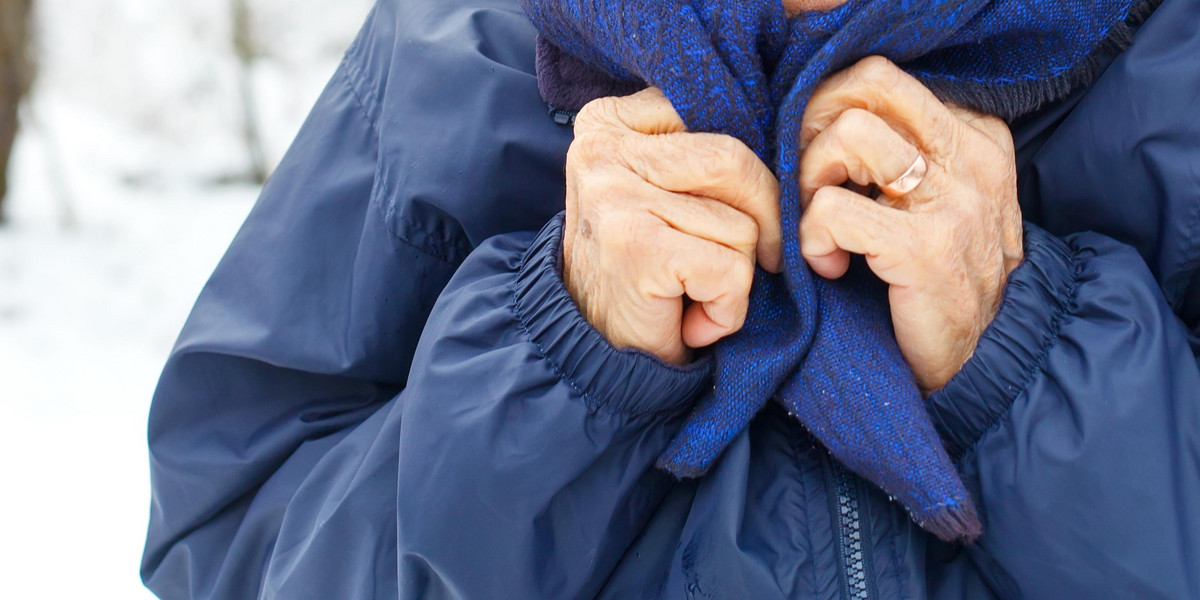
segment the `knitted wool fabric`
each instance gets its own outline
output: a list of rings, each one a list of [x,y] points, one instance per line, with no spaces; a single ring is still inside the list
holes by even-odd
[[[743,140],[776,174],[780,182],[784,261],[782,276],[757,269],[745,326],[716,345],[714,390],[700,400],[658,464],[679,477],[700,476],[771,397],[783,403],[843,464],[899,500],[918,524],[945,540],[974,540],[981,531],[975,508],[928,417],[910,369],[899,352],[890,321],[884,285],[860,265],[838,281],[815,277],[801,256],[799,241],[799,130],[806,103],[817,85],[828,75],[870,55],[883,55],[907,69],[944,99],[1010,119],[1062,95],[1095,73],[1094,53],[1103,45],[1128,43],[1131,0],[853,0],[828,12],[802,14],[789,20],[779,0],[522,0],[523,7],[542,35],[556,47],[622,83],[611,88],[643,83],[660,87],[690,130],[725,133]],[[589,89],[603,89],[592,75]]]

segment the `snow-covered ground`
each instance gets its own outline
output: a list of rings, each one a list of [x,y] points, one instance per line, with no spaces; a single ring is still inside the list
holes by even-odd
[[[236,64],[230,49],[228,2],[125,0],[91,3],[74,0],[37,0],[42,70],[11,168],[10,223],[0,229],[0,500],[0,597],[17,599],[64,598],[148,598],[136,575],[150,502],[144,421],[156,376],[199,290],[255,199],[258,190],[251,184],[228,184],[248,168],[242,140]],[[249,0],[264,56],[253,71],[268,160],[277,161],[370,7],[370,0]]]

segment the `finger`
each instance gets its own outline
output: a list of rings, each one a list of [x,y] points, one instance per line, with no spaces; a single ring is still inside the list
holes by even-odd
[[[575,132],[587,132],[597,128],[618,127],[649,135],[681,132],[686,131],[686,127],[669,101],[658,88],[651,87],[628,96],[599,98],[586,104],[576,116]]]
[[[633,136],[622,140],[621,153],[627,166],[649,183],[665,190],[701,196],[722,202],[750,216],[758,224],[757,253],[758,263],[767,271],[778,272],[782,265],[779,185],[773,174],[745,144],[733,137],[706,133],[677,133],[657,136]]]
[[[1010,158],[1015,154],[1015,150],[1011,131],[1005,122],[997,116],[980,113],[952,103],[946,103],[947,107],[960,121],[982,133],[993,142]]]
[[[870,199],[840,187],[824,187],[817,191],[809,207],[802,216],[800,227],[801,253],[815,272],[824,277],[832,279],[841,277],[848,268],[850,253],[865,255],[871,269],[883,280],[894,285],[908,285],[912,267],[910,246],[915,236],[911,213],[881,205]]]
[[[727,247],[754,261],[756,256],[759,226],[752,217],[724,203],[708,198],[664,191],[641,180],[642,188],[638,192],[647,210],[677,231]]]
[[[822,187],[840,185],[848,180],[863,186],[871,184],[886,186],[907,172],[920,155],[920,151],[902,137],[880,117],[865,110],[852,108],[845,111],[830,125],[814,138],[801,157],[800,178],[803,206],[807,206],[814,193]]]
[[[939,160],[951,153],[955,130],[963,126],[956,116],[921,83],[885,58],[875,56],[866,58],[847,69],[835,74],[819,86],[808,102],[802,123],[801,148],[805,146],[830,125],[847,109],[858,108],[874,113],[903,131],[926,153]]]
[[[748,257],[727,247],[680,232],[671,232],[663,235],[660,239],[664,246],[673,249],[659,274],[658,286],[664,297],[677,297],[684,294],[695,302],[685,311],[681,327],[682,340],[690,347],[703,347],[739,330],[744,323],[749,301],[749,292],[753,277],[753,263]]]

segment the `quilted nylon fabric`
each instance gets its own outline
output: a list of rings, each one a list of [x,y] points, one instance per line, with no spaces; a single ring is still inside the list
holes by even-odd
[[[883,285],[859,264],[836,282],[817,277],[806,266],[799,249],[798,133],[807,100],[824,77],[869,55],[882,55],[910,70],[944,98],[1010,119],[1064,93],[1086,73],[1090,54],[1124,24],[1131,7],[1129,0],[853,0],[831,11],[787,17],[779,0],[522,0],[523,7],[543,36],[569,54],[622,80],[641,81],[661,88],[690,130],[726,133],[744,141],[780,178],[785,269],[781,276],[757,270],[744,329],[717,344],[714,389],[700,401],[658,464],[679,477],[701,476],[770,398],[777,399],[812,432],[840,462],[899,500],[921,526],[944,539],[973,539],[981,533],[975,508],[929,420],[921,395],[894,339]]]

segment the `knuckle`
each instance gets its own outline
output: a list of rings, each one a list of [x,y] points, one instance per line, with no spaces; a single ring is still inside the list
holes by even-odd
[[[753,281],[754,273],[754,262],[748,257],[742,254],[737,254],[733,261],[729,266],[729,279],[739,297],[748,295]]]
[[[1006,164],[1015,162],[1015,142],[1011,130],[1004,122],[997,119],[998,123],[992,127],[993,133],[993,138],[996,142],[1004,156]]]
[[[822,131],[819,120],[814,111],[807,111],[801,126],[800,139],[800,146],[802,150],[810,146],[812,142]],[[810,105],[814,103],[810,102]]]
[[[835,189],[830,187],[823,187],[816,191],[808,208],[803,216],[811,222],[821,221],[827,218],[833,209],[837,199]]]
[[[581,173],[586,172],[590,166],[592,161],[592,154],[586,144],[582,142],[578,137],[568,148],[565,160],[564,174],[568,180],[577,179]]]
[[[908,87],[911,78],[897,66],[886,58],[879,56],[873,56],[862,60],[853,67],[854,71],[852,79],[856,80],[861,86],[873,91],[867,96],[866,105],[873,106],[879,104],[885,98],[901,95],[911,95],[913,90]]]
[[[861,108],[849,108],[842,113],[826,130],[824,134],[828,151],[845,153],[851,148],[861,145],[869,136],[869,132],[873,124],[871,113]]]
[[[860,60],[856,65],[865,73],[874,73],[888,70],[894,68],[893,63],[885,57],[878,55],[873,55]]]
[[[640,177],[652,180],[659,176],[664,176],[663,169],[671,169],[673,165],[684,164],[685,156],[675,144],[656,144],[652,142],[652,138],[644,136],[622,136],[615,140],[611,151],[625,169],[639,174]]]
[[[604,205],[610,204],[610,198],[619,199],[623,197],[618,192],[622,184],[611,170],[599,169],[586,169],[578,172],[573,181],[573,185],[576,192],[576,200],[581,206]]]
[[[661,89],[657,87],[651,86],[634,94],[628,98],[644,102],[651,107],[660,108],[666,108],[674,112],[674,107]]]
[[[731,245],[744,253],[753,253],[759,237],[759,227],[756,221],[752,218],[740,212],[732,219],[733,225],[731,228]]]
[[[1001,119],[995,115],[984,113],[979,113],[979,120],[980,124],[989,129],[997,131],[1008,131],[1008,125]]]
[[[622,218],[613,219],[608,230],[611,238],[608,242],[610,252],[622,255],[635,260],[641,260],[654,255],[660,248],[661,227],[655,221],[643,218],[639,215],[624,214]]]
[[[614,135],[609,132],[594,131],[584,131],[577,133],[574,139],[568,148],[566,159],[566,165],[568,172],[576,172],[585,171],[613,155],[610,151],[615,144]]]
[[[882,56],[875,55],[863,59],[854,66],[856,76],[868,83],[881,86],[885,89],[893,87],[899,82],[901,73],[898,67],[888,59]]]
[[[834,133],[839,140],[845,142],[861,138],[873,125],[872,113],[862,108],[853,107],[848,109],[842,113],[832,127]]]
[[[979,114],[975,122],[976,126],[992,139],[1005,150],[1011,150],[1013,145],[1013,140],[1011,131],[1006,122],[995,115],[987,114]]]
[[[737,139],[727,136],[718,136],[713,139],[704,155],[702,163],[702,174],[708,182],[718,183],[730,180],[740,180],[753,170],[753,165],[748,155],[748,151]]]
[[[586,130],[592,127],[603,125],[610,125],[619,122],[618,115],[620,99],[615,97],[602,97],[590,101],[582,107],[576,116],[575,126],[578,131],[581,127]]]

